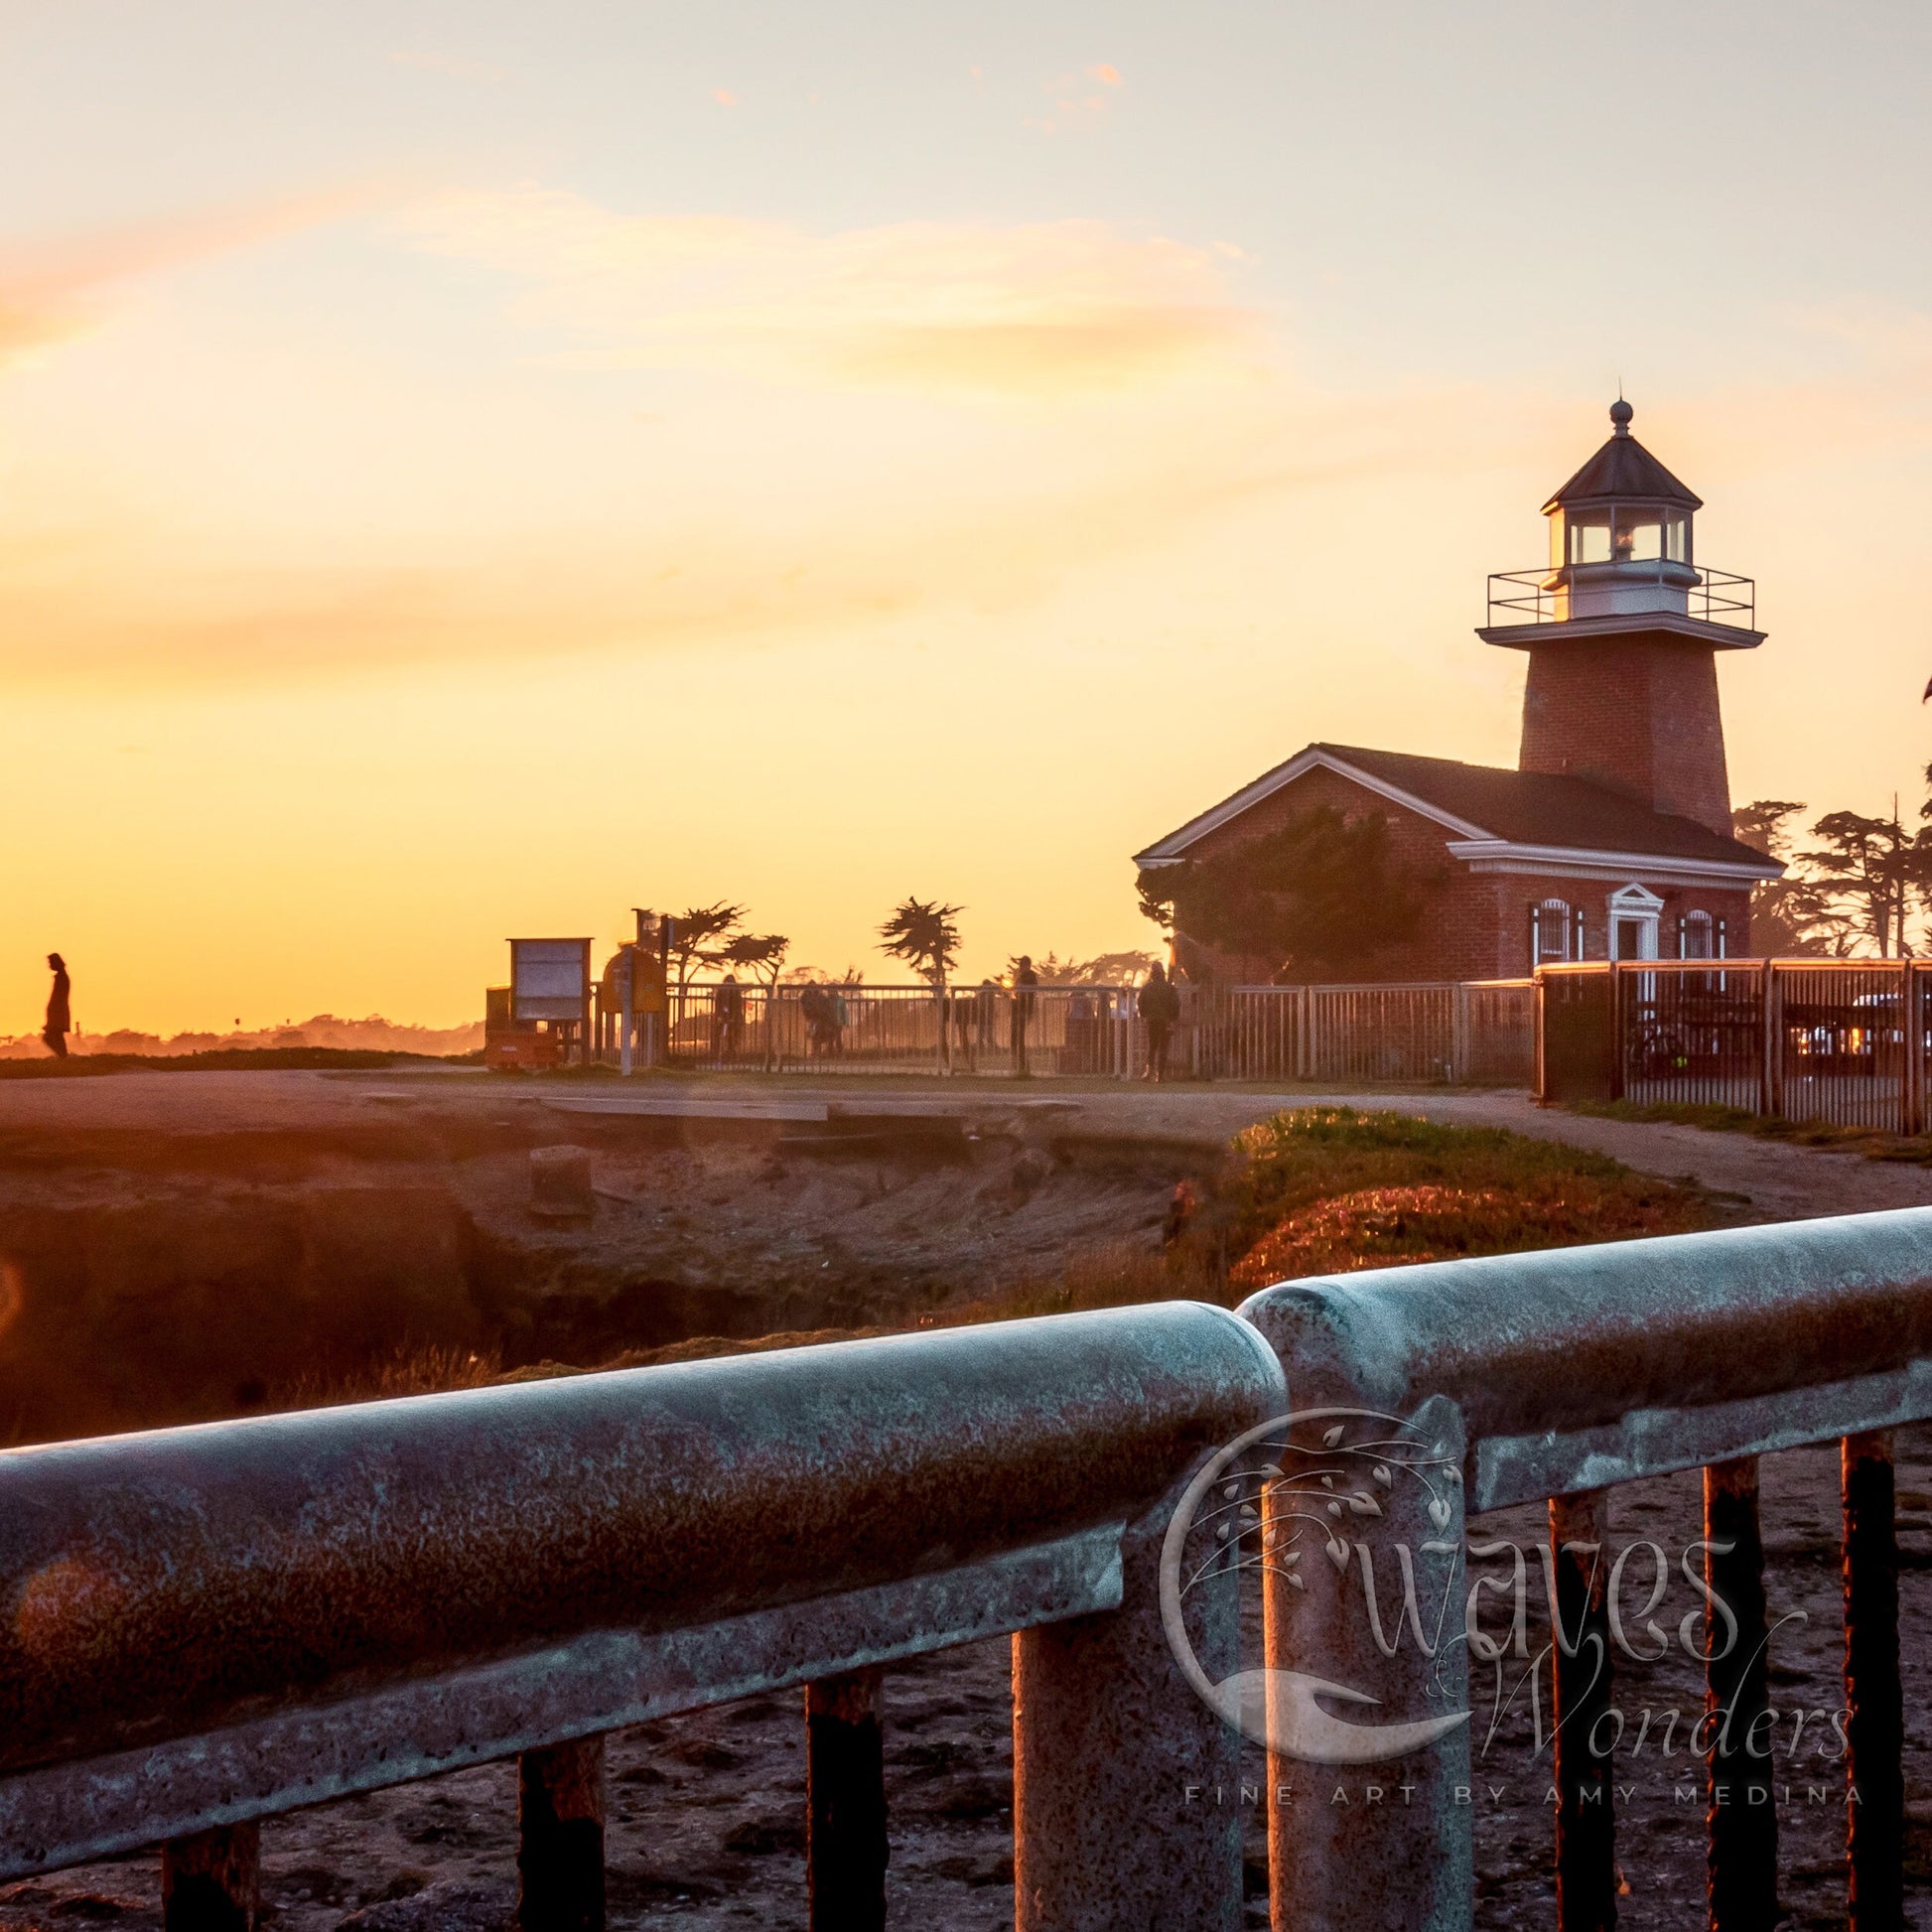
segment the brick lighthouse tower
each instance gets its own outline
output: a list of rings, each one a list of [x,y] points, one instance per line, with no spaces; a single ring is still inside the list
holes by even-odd
[[[1550,533],[1549,569],[1492,576],[1489,622],[1477,632],[1486,641],[1528,654],[1519,764],[1521,771],[1586,777],[1727,837],[1730,806],[1715,653],[1758,646],[1751,581],[1697,565],[1693,524],[1702,501],[1630,434],[1632,406],[1619,398],[1609,411],[1614,433],[1544,506]]]

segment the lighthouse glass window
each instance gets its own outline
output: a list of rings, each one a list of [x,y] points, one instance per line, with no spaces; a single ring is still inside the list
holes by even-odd
[[[1664,525],[1661,512],[1653,508],[1620,508],[1615,512],[1612,548],[1613,560],[1619,563],[1659,561],[1663,556]]]
[[[1610,562],[1610,513],[1606,510],[1567,511],[1564,518],[1567,542],[1567,561],[1571,565]]]

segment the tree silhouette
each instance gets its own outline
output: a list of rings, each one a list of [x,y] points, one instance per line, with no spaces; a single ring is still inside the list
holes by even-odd
[[[921,901],[911,896],[895,909],[891,917],[879,928],[882,951],[906,963],[936,988],[943,988],[956,962],[961,938],[955,919],[963,906]]]
[[[740,934],[706,956],[714,962],[732,967],[743,967],[754,971],[767,988],[775,986],[781,974],[784,960],[791,942],[788,936],[777,934],[757,935]]]
[[[1044,986],[1120,986],[1135,983],[1144,978],[1155,961],[1155,954],[1137,950],[1105,952],[1086,960],[1071,956],[1063,958],[1051,951],[1035,959],[1034,964],[1039,983]],[[1009,978],[1017,967],[1017,955],[1006,962]]]
[[[1836,901],[1830,921],[1849,940],[1834,950],[1850,952],[1852,939],[1866,938],[1873,942],[1881,958],[1908,954],[1906,923],[1909,897],[1924,895],[1932,878],[1927,862],[1932,853],[1924,834],[1907,834],[1895,810],[1889,817],[1874,817],[1848,811],[1829,812],[1810,829],[1822,846],[1799,854],[1808,880]]]
[[[1827,953],[1843,956],[1857,937],[1856,924],[1834,902],[1832,892],[1824,885],[1793,870],[1783,878],[1758,882],[1751,892],[1748,951],[1766,957]],[[1791,860],[1793,834],[1788,823],[1807,808],[1802,800],[1760,799],[1732,809],[1733,837],[1780,863]]]
[[[1388,822],[1377,812],[1350,819],[1333,806],[1318,806],[1297,814],[1281,827],[1207,859],[1142,871],[1138,884],[1143,912],[1165,928],[1226,954],[1266,958],[1272,969],[1320,979],[1362,969],[1387,950],[1416,938],[1422,924],[1425,878],[1397,860],[1391,849]]]
[[[709,906],[688,908],[683,914],[673,915],[673,934],[668,953],[681,992],[696,964],[714,959],[717,954],[714,942],[733,932],[742,923],[747,907],[730,902],[720,901]]]

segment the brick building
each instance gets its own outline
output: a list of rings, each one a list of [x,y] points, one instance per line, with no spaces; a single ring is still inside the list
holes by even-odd
[[[1415,940],[1378,956],[1372,976],[1380,980],[1508,978],[1565,959],[1725,956],[1746,943],[1750,887],[1782,869],[1732,836],[1715,653],[1759,645],[1750,582],[1695,563],[1693,520],[1702,502],[1630,434],[1631,406],[1618,400],[1610,438],[1544,507],[1551,542],[1548,567],[1493,576],[1483,641],[1527,655],[1519,765],[1513,769],[1316,742],[1139,854],[1135,863],[1150,871],[1228,853],[1318,805],[1386,821],[1392,858],[1424,886],[1425,912]],[[1177,930],[1175,959],[1194,978],[1258,981],[1274,977],[1281,962],[1219,954]]]

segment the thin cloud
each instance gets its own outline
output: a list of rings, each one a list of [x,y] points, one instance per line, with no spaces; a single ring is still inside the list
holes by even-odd
[[[1018,469],[948,468],[946,487],[933,489],[925,463],[829,490],[807,476],[779,516],[750,510],[728,492],[690,499],[678,517],[565,539],[505,528],[484,562],[476,540],[426,540],[418,560],[399,567],[354,560],[345,531],[321,529],[308,553],[271,568],[252,558],[244,533],[199,542],[114,526],[42,535],[0,530],[0,675],[19,687],[91,681],[251,685],[369,673],[418,664],[678,651],[724,642],[787,647],[943,613],[1017,614],[1055,596],[1073,575],[1148,554],[1268,498],[1314,494],[1418,471],[1462,474],[1471,429],[1494,416],[1493,400],[1478,394],[1317,401],[1266,387],[1223,395],[1205,412],[1187,392],[1092,423],[1072,441],[1047,424],[1014,442]]]
[[[1104,90],[1122,88],[1125,82],[1118,69],[1110,63],[1099,63],[1074,73],[1064,74],[1046,83],[1044,90],[1052,99],[1052,114],[1029,118],[1023,124],[1048,134],[1056,134],[1091,123],[1106,115],[1113,104],[1106,91],[1094,92],[1096,86]]]
[[[1259,319],[1231,296],[1223,263],[1212,252],[1084,220],[1008,226],[910,223],[819,235],[781,225],[704,215],[621,216],[573,195],[534,192],[442,199],[408,214],[403,231],[421,248],[496,268],[524,283],[518,318],[578,342],[578,359],[613,366],[705,366],[866,386],[1053,395],[1247,370],[1266,349]]]
[[[77,335],[96,324],[118,286],[202,259],[240,249],[342,217],[392,191],[365,184],[248,202],[203,212],[35,241],[0,242],[0,367],[23,352]]]

